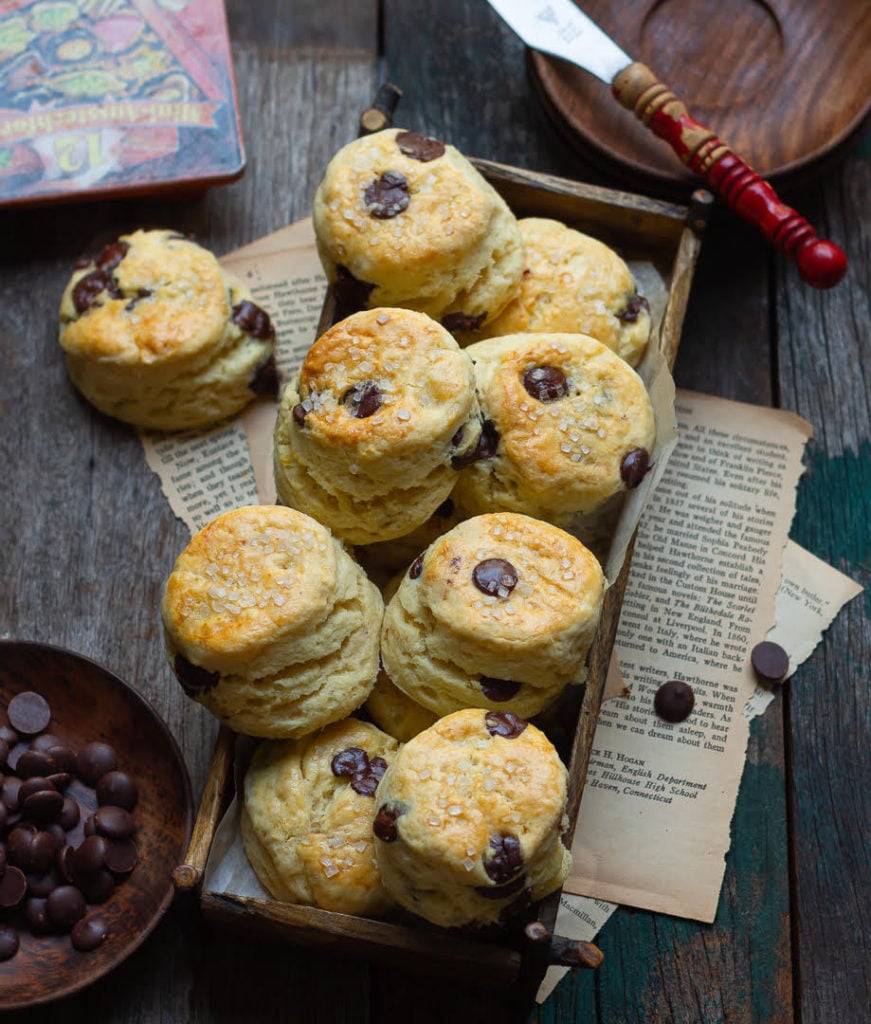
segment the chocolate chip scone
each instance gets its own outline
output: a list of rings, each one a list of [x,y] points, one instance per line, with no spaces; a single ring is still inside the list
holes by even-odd
[[[595,556],[573,536],[543,521],[512,513],[493,513],[466,520],[435,541],[412,565],[385,609],[381,642],[382,668],[390,680],[417,703],[441,716],[466,707],[510,710],[524,717],[533,716],[555,700],[566,685],[584,680],[585,659],[599,621],[604,590],[603,572]]]
[[[465,465],[452,497],[466,516],[497,510],[522,512],[578,532],[589,546],[603,523],[613,521],[627,491],[639,485],[650,467],[655,435],[654,411],[642,379],[624,360],[602,343],[581,334],[518,334],[479,341],[465,350],[474,361],[487,447]]]
[[[275,426],[274,467],[279,500],[314,517],[350,543],[361,544],[401,537],[425,523],[449,495],[458,478],[454,464],[477,446],[481,426],[472,363],[447,331],[427,315],[402,308],[381,308],[353,314],[326,331],[309,350],[299,372],[284,391]]]
[[[545,218],[525,218],[518,221],[525,252],[525,267],[519,295],[510,302],[498,317],[490,322],[468,340],[522,333],[543,333],[558,332],[586,334],[603,343],[634,367],[639,364],[646,350],[651,330],[649,302],[639,294],[636,282],[628,266],[616,252],[603,243],[558,221]]]
[[[435,924],[447,927],[480,926],[506,922],[511,915],[558,888],[569,872],[572,858],[560,839],[565,829],[566,771],[550,741],[541,731],[509,712],[464,709],[439,720],[400,749],[382,778],[376,798],[378,808],[373,828],[377,840],[376,855],[385,889],[401,906]]]
[[[325,527],[294,509],[266,505],[244,507],[220,515],[196,534],[179,556],[165,586],[161,608],[167,657],[184,691],[236,732],[258,737],[281,738],[300,737],[348,715],[366,700],[378,672],[379,629],[384,606],[379,591]]]
[[[268,314],[253,302],[249,290],[222,270],[213,254],[190,240],[168,230],[138,230],[105,247],[95,260],[76,268],[61,299],[59,339],[73,383],[86,399],[107,415],[146,429],[173,430],[203,427],[239,412],[256,395],[276,395],[279,386],[274,354],[275,333]]]
[[[375,858],[372,828],[379,780],[399,749],[396,741],[372,725],[355,719],[345,719],[299,740],[265,740],[257,747],[245,776],[241,823],[241,834],[245,851],[261,883],[275,900],[313,905],[335,912],[375,916],[383,914],[393,905],[382,886]]]
[[[450,330],[480,326],[496,316],[518,291],[524,265],[522,243],[515,216],[497,192],[456,148],[412,131],[389,129],[351,141],[331,159],[314,200],[313,221],[321,260],[340,307],[348,311],[381,306],[405,306],[422,311],[443,322]]]

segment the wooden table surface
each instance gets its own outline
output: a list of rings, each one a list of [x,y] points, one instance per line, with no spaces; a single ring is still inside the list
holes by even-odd
[[[567,146],[544,116],[525,77],[523,47],[481,0],[228,0],[248,168],[242,180],[193,202],[124,201],[0,213],[2,472],[0,634],[68,646],[100,661],[140,688],[166,719],[186,757],[196,795],[202,786],[215,733],[213,719],[184,697],[165,667],[156,612],[162,583],[188,532],[172,513],[131,429],[97,415],[73,392],[56,341],[56,307],[75,256],[121,231],[154,224],[191,232],[220,254],[306,215],[328,157],[356,134],[358,117],[385,76],[404,90],[396,122],[450,141],[468,155],[610,185]],[[712,926],[621,908],[600,935],[604,966],[569,978],[532,1018],[541,1022],[656,1022],[854,1024],[869,1020],[871,915],[868,669],[871,644],[867,593],[851,603],[765,715],[754,722],[717,920]],[[705,240],[676,368],[678,385],[796,411],[814,426],[792,537],[818,556],[868,586],[871,506],[871,423],[869,419],[871,146],[863,145],[792,201],[824,235],[841,242],[851,262],[847,281],[827,293],[812,290],[748,228],[725,212],[716,215]],[[17,1024],[54,1021],[142,1022],[501,1022],[517,1015],[516,1000],[439,979],[321,958],[316,951],[242,941],[204,925],[191,898],[181,898],[142,948],[110,976],[61,1004],[7,1015]]]

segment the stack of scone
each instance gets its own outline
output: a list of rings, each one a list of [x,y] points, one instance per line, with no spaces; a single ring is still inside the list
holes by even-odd
[[[274,473],[280,506],[247,507],[220,516],[192,539],[168,577],[162,606],[167,656],[184,690],[237,732],[262,738],[244,778],[242,842],[258,878],[273,897],[351,914],[378,915],[402,909],[446,928],[502,924],[562,884],[570,865],[565,832],[566,770],[546,733],[527,720],[553,708],[567,687],[584,682],[586,657],[598,627],[605,586],[600,560],[623,497],[646,477],[655,440],[653,411],[637,367],[650,336],[650,312],[626,264],[603,244],[551,219],[518,220],[495,190],[456,149],[418,133],[391,129],[352,142],[331,160],[315,198],[313,226],[336,308],[334,324],[315,341],[283,394],[275,422]],[[383,596],[370,580],[391,577]]]

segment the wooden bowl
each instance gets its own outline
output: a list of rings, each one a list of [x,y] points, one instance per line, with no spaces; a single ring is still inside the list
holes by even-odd
[[[192,827],[193,803],[189,778],[179,748],[164,722],[142,696],[107,669],[77,653],[39,643],[0,639],[0,721],[5,721],[5,709],[16,694],[30,689],[41,694],[49,703],[53,717],[48,729],[75,750],[95,739],[110,744],[118,754],[118,767],[135,778],[140,796],[132,813],[138,826],[135,836],[140,861],[129,876],[118,884],[109,900],[94,910],[109,926],[109,937],[92,952],[76,952],[68,935],[33,936],[22,926],[18,954],[0,965],[0,1012],[44,1003],[80,990],[107,973],[133,952],[157,925],[173,897],[172,871],[184,856]],[[80,803],[85,803],[82,793],[93,793],[84,787],[74,792]],[[73,843],[82,841],[71,834]]]

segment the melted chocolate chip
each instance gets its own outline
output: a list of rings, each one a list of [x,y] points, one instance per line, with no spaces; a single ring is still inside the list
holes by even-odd
[[[374,283],[365,282],[358,279],[343,265],[336,265],[337,280],[332,283],[332,288],[335,305],[335,320],[341,320],[354,313],[366,308],[370,294],[376,287]]]
[[[33,735],[46,729],[51,719],[51,712],[49,704],[41,695],[33,691],[22,691],[12,698],[8,705],[7,712],[10,724],[21,735]]]
[[[465,331],[472,331],[480,329],[487,317],[488,313],[487,311],[477,315],[469,314],[459,311],[446,314],[442,319],[441,323],[444,328],[450,332]]]
[[[275,331],[269,315],[260,307],[247,299],[232,307],[232,320],[246,333],[259,339],[271,341],[275,339]]]
[[[521,874],[506,884],[491,887],[485,886],[476,886],[475,891],[481,896],[487,899],[497,900],[513,895],[525,887],[526,879],[525,874]]]
[[[384,803],[379,809],[376,815],[373,825],[373,832],[375,836],[385,842],[395,842],[398,838],[398,831],[396,823],[400,814],[399,810]]]
[[[386,761],[380,757],[376,757],[370,760],[367,753],[359,747],[351,747],[335,755],[331,762],[331,771],[338,777],[351,777],[351,788],[360,795],[369,796],[374,796],[377,787],[387,767]]]
[[[522,382],[525,389],[530,396],[543,403],[550,403],[564,397],[568,392],[568,382],[563,372],[556,367],[548,366],[538,366],[525,371],[522,377]]]
[[[633,489],[639,485],[648,471],[652,468],[649,458],[649,454],[644,448],[634,448],[622,460],[620,471],[621,477],[627,489]]]
[[[255,369],[247,387],[256,395],[275,398],[278,393],[280,382],[276,360],[274,354],[270,353]]]
[[[77,312],[81,315],[87,311],[103,291],[112,289],[114,282],[111,274],[96,270],[81,278],[73,288],[72,299]]]
[[[517,584],[519,579],[518,570],[509,562],[500,558],[490,558],[479,562],[472,571],[472,580],[477,589],[488,595],[507,597]]]
[[[374,414],[382,406],[382,392],[376,383],[372,381],[365,381],[356,384],[346,392],[342,399],[343,403],[351,412],[355,418],[367,418]]]
[[[499,834],[490,837],[490,848],[493,852],[483,860],[483,866],[486,874],[500,886],[512,880],[523,869],[523,858],[519,838],[512,834]]]
[[[659,687],[654,697],[654,708],[658,716],[669,723],[677,723],[685,720],[693,710],[695,699],[693,689],[686,683],[679,680],[670,680]]]
[[[779,644],[769,641],[764,641],[754,646],[751,652],[751,663],[758,679],[764,684],[770,686],[782,682],[789,670],[789,658],[786,652]]]
[[[419,578],[422,572],[423,556],[419,555],[412,563],[408,570],[408,574],[411,579],[415,579]]]
[[[517,738],[525,729],[528,723],[510,711],[488,711],[485,715],[485,727],[492,736],[498,736],[508,739]]]
[[[474,450],[451,457],[452,469],[459,470],[475,462],[490,458],[495,455],[499,444],[500,437],[493,420],[485,420],[482,425],[481,434]]]
[[[184,691],[188,696],[193,697],[210,690],[219,682],[220,674],[193,664],[178,652],[174,659],[173,665],[175,674]]]
[[[625,309],[616,315],[621,321],[632,323],[636,322],[642,310],[649,311],[650,307],[648,300],[643,296],[636,293],[630,299]]]
[[[426,136],[421,133],[413,131],[404,131],[397,134],[396,142],[403,154],[421,162],[429,162],[442,156],[445,151],[445,144],[439,140]]]
[[[408,207],[410,199],[407,180],[400,172],[387,171],[367,187],[364,194],[364,200],[367,210],[370,215],[379,219],[387,219],[395,216],[402,212]]]
[[[152,295],[151,291],[141,287],[132,298],[128,302],[125,306],[125,311],[130,312],[133,310],[138,302]]]
[[[96,259],[96,265],[99,270],[107,273],[117,267],[129,251],[129,244],[119,240],[105,246]]]
[[[351,783],[351,788],[360,795],[374,797],[376,791],[382,777],[387,768],[387,763],[383,758],[375,757],[369,762],[369,772],[364,776],[354,778]]]
[[[481,676],[480,682],[483,695],[489,700],[496,702],[503,702],[509,700],[514,697],[522,685],[517,682],[484,676]]]
[[[292,408],[292,415],[294,422],[301,427],[304,423],[306,415],[306,411],[302,405],[298,403]]]

